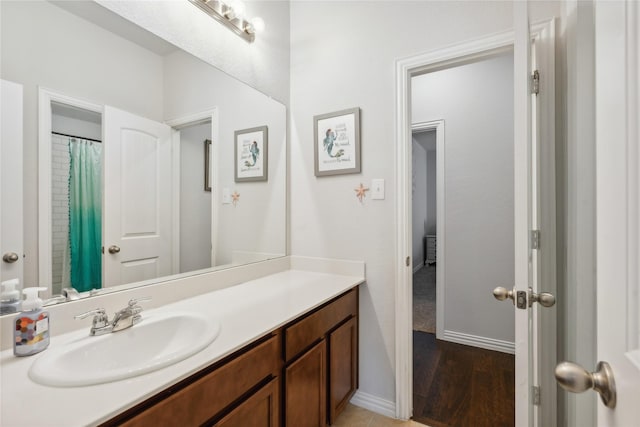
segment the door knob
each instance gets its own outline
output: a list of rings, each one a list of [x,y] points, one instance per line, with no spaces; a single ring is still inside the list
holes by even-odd
[[[559,385],[566,390],[575,393],[581,393],[592,388],[599,393],[602,401],[606,406],[613,409],[616,405],[616,390],[614,378],[610,365],[606,362],[598,362],[597,367],[595,372],[591,373],[578,364],[564,361],[557,365],[555,371],[555,376]]]
[[[536,302],[537,302],[544,307],[550,307],[554,305],[556,301],[555,300],[555,296],[552,294],[547,292],[535,293],[530,289],[529,307]]]
[[[14,252],[8,252],[3,255],[3,261],[7,263],[14,263],[18,261],[19,259],[19,255]]]
[[[108,250],[110,254],[115,254],[120,252],[120,247],[115,245],[113,245],[109,247]]]
[[[520,309],[527,309],[527,293],[524,291],[518,291],[514,288],[513,290],[508,290],[503,287],[497,287],[493,290],[493,294],[496,299],[502,301],[507,299],[511,299],[516,307]]]

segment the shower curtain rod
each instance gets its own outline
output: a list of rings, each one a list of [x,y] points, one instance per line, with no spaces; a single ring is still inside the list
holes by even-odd
[[[52,131],[51,133],[57,135],[69,137],[73,138],[82,139],[95,142],[102,143],[102,141],[100,140],[89,138],[73,135],[56,132]]]

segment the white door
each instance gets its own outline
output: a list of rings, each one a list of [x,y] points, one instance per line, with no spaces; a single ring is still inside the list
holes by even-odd
[[[554,46],[552,34],[553,23],[535,29],[536,37],[532,40],[528,16],[528,2],[514,2],[514,219],[515,287],[510,295],[515,302],[515,405],[516,409],[515,420],[517,426],[527,426],[554,425],[556,421],[555,385],[553,381],[556,348],[555,303],[555,207],[554,118],[552,107],[554,103],[553,64]],[[539,94],[534,94],[533,64],[542,71],[539,75]],[[503,298],[508,294],[504,289],[495,296]]]
[[[23,92],[22,85],[2,80],[0,90],[1,99],[0,112],[1,124],[0,149],[0,255],[3,259],[0,263],[0,281],[16,278],[20,279],[20,284],[24,287],[23,278],[23,192],[22,184],[23,170]]]
[[[614,376],[617,400],[615,408],[609,408],[598,401],[598,426],[636,426],[640,424],[640,200],[640,104],[640,6],[635,0],[623,2],[595,2],[596,28],[596,187],[597,255],[597,360],[609,363]],[[596,367],[583,367],[591,371]]]
[[[151,279],[172,274],[172,240],[172,192],[171,128],[166,125],[105,105],[103,147],[104,156],[103,251],[104,287]]]

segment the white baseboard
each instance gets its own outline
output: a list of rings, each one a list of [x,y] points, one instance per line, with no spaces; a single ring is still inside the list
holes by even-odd
[[[367,393],[357,390],[350,402],[352,404],[390,418],[396,418],[395,402],[389,401]]]
[[[506,353],[515,354],[515,343],[512,342],[485,337],[473,335],[447,330],[445,330],[442,338],[443,340],[457,343]]]

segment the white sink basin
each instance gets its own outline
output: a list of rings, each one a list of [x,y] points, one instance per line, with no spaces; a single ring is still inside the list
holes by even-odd
[[[32,380],[43,385],[62,387],[72,387],[92,385],[120,380],[151,372],[181,361],[204,349],[219,335],[220,323],[198,314],[186,312],[171,312],[166,314],[143,315],[142,322],[125,330],[98,336],[87,336],[62,347],[48,349],[36,360],[30,369],[29,375]]]

